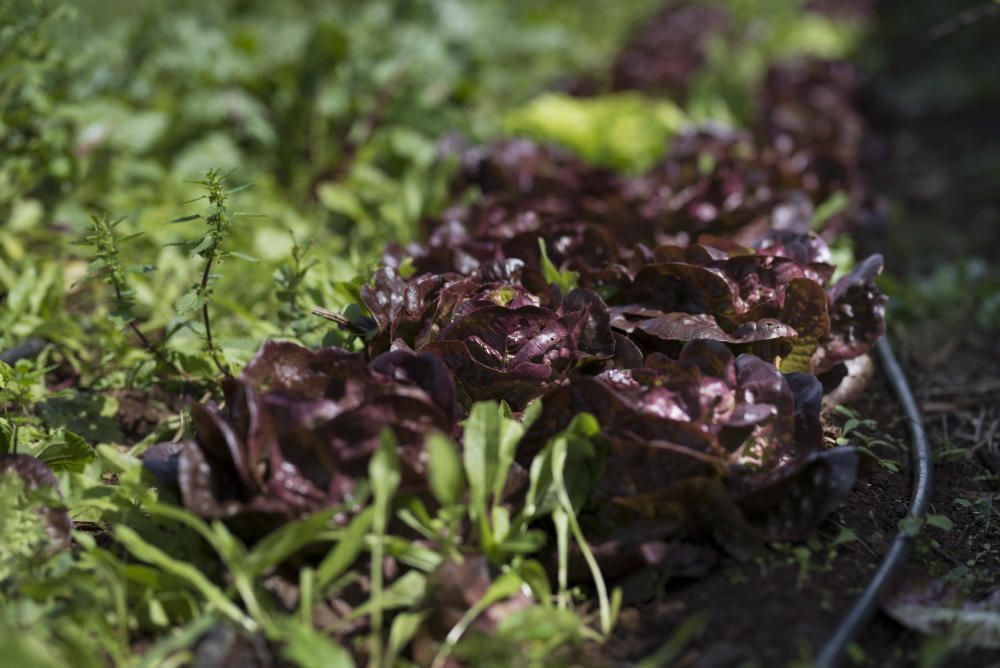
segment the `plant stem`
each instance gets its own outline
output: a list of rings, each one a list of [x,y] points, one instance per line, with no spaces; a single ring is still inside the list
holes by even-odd
[[[128,324],[133,333],[138,337],[144,346],[160,363],[178,373],[183,379],[187,380],[190,378],[186,372],[167,358],[158,347],[154,345],[138,326],[134,321],[130,320]],[[122,302],[124,298],[120,287],[117,282],[113,282],[113,287],[118,301]]]
[[[208,302],[205,295],[210,277],[210,273],[217,248],[217,243],[213,243],[208,254],[200,285],[200,291],[203,297],[202,310],[202,317],[205,330],[206,339],[206,343],[210,355],[220,373],[227,377],[231,377],[230,371],[222,362],[217,353],[213,340],[208,309]]]

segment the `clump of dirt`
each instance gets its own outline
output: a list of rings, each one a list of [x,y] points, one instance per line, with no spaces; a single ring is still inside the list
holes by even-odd
[[[125,389],[114,393],[119,405],[117,417],[123,436],[123,445],[133,445],[141,441],[152,433],[164,423],[179,414],[191,401],[190,397],[169,392],[159,387],[155,387],[148,389]]]

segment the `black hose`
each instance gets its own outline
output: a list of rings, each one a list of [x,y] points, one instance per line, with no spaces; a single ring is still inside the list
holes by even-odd
[[[7,350],[0,352],[0,360],[8,364],[12,365],[21,359],[25,359],[37,356],[44,348],[48,342],[43,338],[33,337]]]
[[[907,380],[893,352],[886,336],[878,342],[877,351],[882,368],[905,414],[911,438],[911,457],[913,488],[908,517],[923,518],[928,510],[932,484],[932,463],[931,452],[920,412]],[[865,589],[842,620],[816,658],[815,665],[819,668],[835,668],[841,663],[847,646],[852,643],[877,610],[879,595],[896,572],[907,562],[912,551],[912,536],[900,530]]]

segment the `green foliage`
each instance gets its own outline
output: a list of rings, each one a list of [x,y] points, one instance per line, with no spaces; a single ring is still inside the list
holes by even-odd
[[[509,512],[500,502],[518,442],[530,424],[527,418],[520,422],[514,420],[507,405],[481,401],[473,406],[465,425],[463,448],[463,464],[469,488],[469,515],[478,533],[480,546],[484,553],[494,561],[501,561],[507,552],[532,551],[530,547],[538,536],[527,530],[527,521],[512,527]]]
[[[609,597],[603,576],[579,525],[577,514],[600,475],[604,457],[595,446],[600,442],[600,429],[596,420],[588,413],[578,414],[562,433],[557,435],[535,459],[530,470],[530,485],[525,504],[525,513],[530,515],[551,514],[556,527],[559,544],[559,600],[562,608],[568,599],[566,593],[568,545],[567,530],[571,533],[585,559],[594,581],[598,599],[601,633],[606,637],[610,635],[620,602],[620,591]]]
[[[862,417],[855,410],[839,405],[834,409],[837,414],[846,418],[840,428],[840,432],[835,442],[839,446],[855,444],[859,450],[875,461],[883,468],[892,473],[897,473],[900,469],[900,458],[907,448],[893,436],[885,433],[879,426],[876,420]]]
[[[891,297],[890,308],[893,322],[908,326],[921,322],[937,323],[950,328],[971,319],[986,331],[995,331],[1000,328],[1000,273],[988,262],[981,259],[974,259],[940,265],[931,273],[905,282],[888,276],[881,278],[880,283]]]
[[[45,374],[52,369],[30,360],[21,359],[12,366],[0,360],[0,406],[3,412],[2,430],[0,430],[0,453],[5,454],[17,453],[20,444],[45,437],[39,419],[31,412],[34,406],[50,396],[45,383]]]
[[[299,244],[293,231],[288,230],[292,241],[291,258],[275,270],[273,277],[276,287],[275,295],[279,303],[277,314],[279,322],[299,338],[317,327],[316,319],[310,316],[303,305],[306,275],[321,262],[316,258],[312,258],[307,261],[306,257],[313,245],[312,240],[303,246]]]
[[[0,360],[0,397],[2,397],[4,412],[15,411],[26,416],[32,407],[48,395],[44,379],[45,373],[52,369],[43,367],[30,360],[19,360],[12,366]]]
[[[563,270],[558,269],[549,259],[544,240],[539,239],[539,247],[541,259],[541,267],[543,275],[546,281],[559,287],[562,294],[566,295],[572,290],[577,287],[579,276],[578,272],[569,269]]]
[[[35,335],[53,341],[85,380],[117,385],[148,382],[152,373],[178,366],[182,377],[207,375],[216,357],[231,366],[244,362],[267,336],[286,335],[317,346],[330,330],[307,312],[316,305],[338,310],[349,303],[337,288],[366,271],[387,238],[412,239],[419,220],[444,206],[450,168],[437,160],[436,141],[448,132],[463,131],[477,140],[499,133],[502,114],[560,75],[593,67],[606,60],[633,22],[654,4],[648,1],[610,8],[594,0],[550,4],[417,2],[403,10],[388,2],[327,4],[256,2],[136,4],[124,13],[99,0],[81,0],[70,10],[53,1],[5,0],[1,14],[20,19],[0,30],[0,99],[5,110],[0,136],[5,158],[0,180],[0,295],[6,295],[0,322],[0,348],[5,350]],[[231,225],[223,251],[239,249],[262,260],[200,285],[206,263],[191,263],[172,228],[161,223],[175,216],[172,203],[201,196],[186,180],[212,166],[225,171],[238,167],[241,179],[258,185],[241,195],[241,205],[266,216],[249,225]],[[123,269],[138,261],[159,271],[124,275],[115,265],[93,267],[123,293],[109,302],[96,285],[77,283],[84,269],[67,240],[96,234],[90,211],[128,212],[127,225],[134,234]],[[117,330],[125,319],[136,324],[168,361],[141,366],[148,358]],[[212,354],[204,354],[205,326],[187,322],[202,307],[208,291],[211,302]],[[298,239],[310,239],[313,262],[299,256],[290,229]],[[345,343],[347,338],[334,332],[326,343]],[[190,313],[179,318],[172,306],[179,304]],[[116,254],[109,243],[102,255]],[[584,38],[589,49],[574,48]]]
[[[754,92],[771,63],[798,56],[816,56],[826,58],[843,58],[851,52],[861,37],[861,28],[852,22],[803,11],[801,0],[719,0],[718,4],[734,17],[734,33],[708,39],[706,62],[698,71],[685,102],[647,98],[631,93],[608,94],[593,98],[577,98],[555,93],[542,93],[527,104],[508,113],[503,120],[505,131],[563,144],[590,162],[633,173],[643,172],[659,159],[672,136],[689,124],[709,121],[735,127],[745,125],[752,117]],[[832,209],[823,209],[816,217],[833,215]]]
[[[0,151],[5,157],[0,169],[0,220],[7,220],[17,209],[24,213],[28,202],[35,200],[51,202],[57,199],[63,186],[74,177],[76,159],[72,152],[73,128],[60,107],[67,101],[71,81],[67,66],[71,56],[64,50],[50,48],[55,31],[69,20],[74,11],[58,2],[30,2],[26,0],[4,0],[0,5],[0,13],[5,19],[0,26],[0,108],[4,109],[0,127]],[[8,17],[19,17],[19,21],[8,21]]]
[[[652,100],[635,93],[623,93],[592,98],[576,98],[561,94],[545,93],[524,106],[508,114],[504,119],[504,127],[508,133],[533,137],[562,144],[592,163],[615,168],[627,173],[642,173],[660,159],[670,139],[688,123],[687,115],[672,102],[665,100]]]

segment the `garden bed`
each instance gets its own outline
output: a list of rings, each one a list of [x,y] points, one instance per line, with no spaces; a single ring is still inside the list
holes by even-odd
[[[992,592],[1000,547],[994,521],[996,365],[982,307],[963,338],[928,354],[928,340],[903,336],[903,357],[937,444],[938,480],[927,519],[909,517],[909,434],[881,373],[840,395],[886,330],[882,273],[882,249],[888,211],[872,157],[893,142],[870,132],[861,93],[866,77],[847,55],[874,20],[867,3],[811,3],[802,8],[778,2],[751,11],[739,3],[614,10],[600,26],[577,6],[530,12],[487,4],[455,16],[434,6],[397,15],[374,4],[356,17],[332,9],[316,20],[257,6],[237,23],[220,14],[203,35],[197,20],[111,22],[135,47],[158,32],[219,59],[137,55],[141,68],[100,54],[94,59],[134,82],[176,87],[151,108],[100,78],[93,107],[60,78],[69,66],[62,51],[34,63],[45,76],[15,81],[19,137],[45,136],[45,150],[14,142],[0,202],[19,234],[0,233],[5,308],[2,510],[12,542],[0,556],[0,639],[24,665],[58,665],[71,655],[87,665],[593,665],[764,666],[811,662],[869,579],[898,530],[914,537],[918,565],[883,594],[885,611],[846,652],[854,663],[989,662],[989,649],[958,651],[957,638],[992,647],[982,627],[936,623],[928,641],[911,632]],[[62,11],[45,5],[22,31],[3,35],[15,60],[43,54]],[[80,214],[120,205],[155,207],[156,225],[98,213],[84,230]],[[602,58],[551,55],[553,40],[588,33]],[[216,165],[168,196],[160,189],[210,156]],[[67,109],[44,128],[34,120],[42,102]],[[512,76],[528,53],[540,59],[534,78]],[[133,244],[153,255],[156,266],[132,266]],[[447,30],[450,48],[413,51],[413,41],[432,45]],[[505,26],[520,41],[499,46],[490,37]],[[251,179],[217,161],[244,157]],[[268,214],[255,226],[245,202]],[[261,48],[277,36],[287,50]]]

